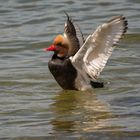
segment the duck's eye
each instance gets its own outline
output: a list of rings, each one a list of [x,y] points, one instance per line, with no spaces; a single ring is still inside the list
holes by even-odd
[[[60,46],[62,46],[62,44],[63,43],[59,42],[55,45]]]

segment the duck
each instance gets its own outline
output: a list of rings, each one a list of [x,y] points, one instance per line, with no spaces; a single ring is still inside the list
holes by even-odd
[[[97,28],[95,31],[88,35],[89,36],[85,39],[79,27],[67,13],[66,12],[67,20],[64,27],[64,33],[62,34],[57,35],[54,39],[53,43],[49,47],[42,49],[45,51],[53,51],[54,53],[51,59],[48,63],[48,67],[53,76],[59,85],[65,90],[74,90],[85,91],[94,88],[100,88],[104,87],[104,83],[98,81],[98,78],[100,74],[104,68],[113,51],[118,44],[120,40],[121,39],[122,39],[128,28],[128,23],[126,19],[123,15],[116,16],[99,26]]]

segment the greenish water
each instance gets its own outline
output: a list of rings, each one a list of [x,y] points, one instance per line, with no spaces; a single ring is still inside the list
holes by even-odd
[[[52,139],[89,140],[139,140],[140,138],[140,54],[140,0],[121,0],[115,1],[109,0],[103,1],[105,0],[79,0],[75,1],[69,0],[12,0],[1,0],[0,5],[0,139],[5,140],[41,140]],[[58,34],[63,33],[64,23],[66,19],[63,11],[67,11],[75,20],[80,26],[85,36],[86,36],[96,29],[96,27],[116,15],[124,14],[128,20],[129,25],[129,29],[125,37],[118,47],[115,50],[105,69],[104,70],[99,79],[105,82],[105,88],[94,90],[91,92],[63,91],[57,84],[48,70],[47,64],[53,53],[46,53],[42,51],[42,48],[49,46],[52,42],[53,38]]]

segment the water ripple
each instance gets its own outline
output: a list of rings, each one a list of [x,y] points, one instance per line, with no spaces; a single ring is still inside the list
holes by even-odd
[[[59,1],[55,0],[50,1],[42,0],[6,0],[1,0],[0,11],[0,107],[0,139],[27,139],[31,140],[38,139],[101,139],[126,139],[124,140],[130,139],[135,140],[140,139],[139,130],[140,127],[139,122],[140,110],[139,112],[140,100],[139,92],[140,90],[139,76],[140,70],[140,56],[139,52],[140,36],[140,16],[139,12],[140,8],[140,2],[137,0],[121,0],[115,1],[109,0],[105,1],[81,0],[76,1],[68,0],[63,0]],[[58,84],[54,80],[48,69],[47,64],[53,54],[46,53],[42,51],[42,48],[49,46],[52,42],[54,37],[58,34],[64,33],[64,25],[66,18],[64,11],[68,12],[77,24],[79,24],[85,36],[94,31],[97,27],[97,26],[110,19],[114,16],[124,14],[128,20],[129,29],[124,39],[115,50],[105,69],[102,73],[100,78],[105,84],[105,88],[101,89],[96,89],[91,92],[62,91]]]

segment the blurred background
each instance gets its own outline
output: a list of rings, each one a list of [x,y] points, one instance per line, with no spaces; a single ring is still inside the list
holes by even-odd
[[[0,0],[0,139],[14,139],[18,140],[27,139],[31,140],[58,139],[68,139],[73,140],[77,139],[88,140],[98,139],[113,140],[119,140],[123,139],[128,140],[140,140],[140,134],[140,64],[140,0],[119,0],[115,1],[111,0],[59,0]],[[101,24],[109,20],[114,16],[123,14],[127,18],[129,30],[128,31],[124,38],[115,50],[102,74],[101,72],[100,80],[105,82],[105,88],[99,89],[94,89],[91,93],[87,92],[69,91],[63,91],[56,82],[49,71],[47,65],[48,61],[51,59],[52,53],[43,52],[42,49],[50,45],[57,34],[63,33],[64,25],[66,18],[64,11],[68,13],[81,28],[85,38],[97,28]]]

